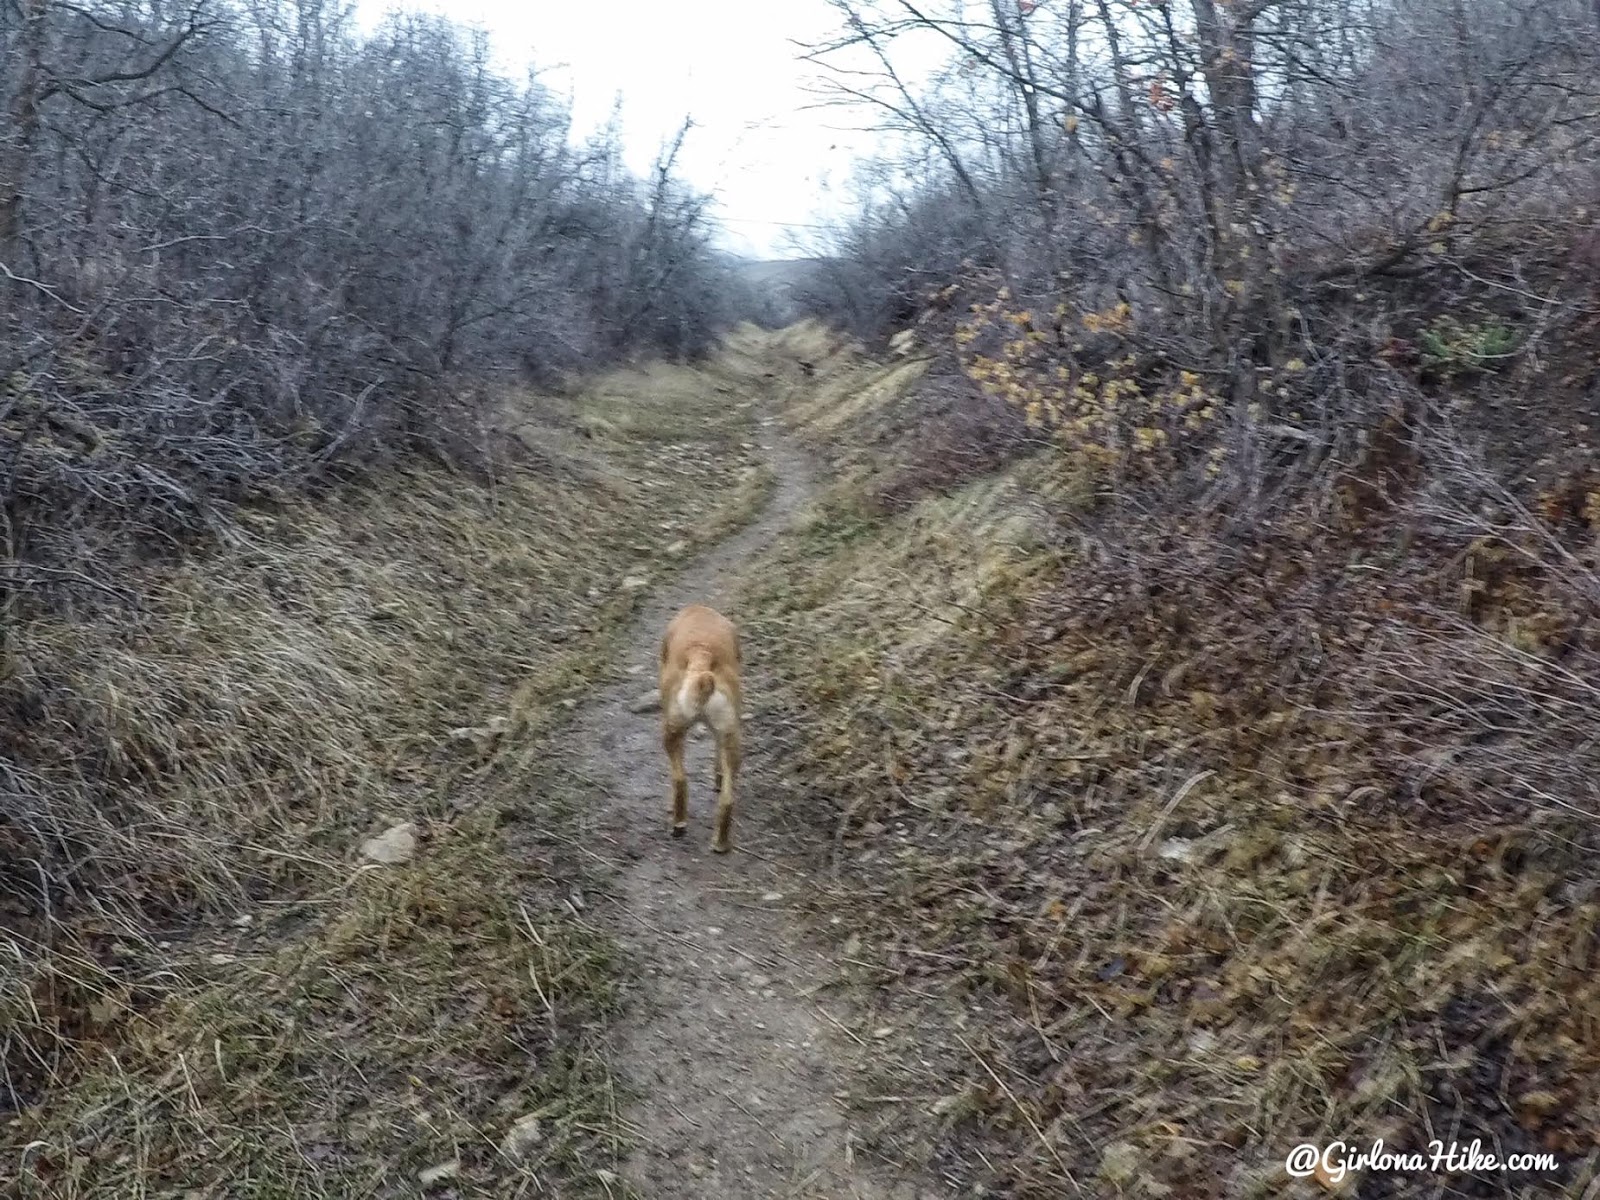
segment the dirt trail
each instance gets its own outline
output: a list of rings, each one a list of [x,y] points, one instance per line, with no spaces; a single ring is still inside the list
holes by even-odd
[[[711,854],[711,743],[691,737],[688,758],[691,780],[689,836],[670,839],[668,781],[656,715],[630,712],[630,703],[654,685],[660,633],[679,607],[699,600],[739,617],[729,595],[736,570],[780,531],[810,495],[812,472],[769,418],[760,431],[763,448],[776,473],[776,491],[758,521],[690,564],[679,581],[655,594],[636,620],[625,663],[638,671],[580,711],[575,732],[598,802],[587,824],[593,850],[617,864],[620,938],[643,982],[618,1032],[618,1070],[643,1098],[628,1114],[641,1146],[625,1166],[629,1181],[646,1200],[762,1200],[933,1200],[940,1194],[923,1183],[887,1180],[855,1151],[858,1135],[836,1094],[849,1087],[850,1011],[837,989],[822,989],[839,975],[837,964],[817,950],[786,909],[805,882],[791,866],[762,795],[760,712],[748,725],[732,855]],[[760,650],[746,642],[747,695],[760,709]]]

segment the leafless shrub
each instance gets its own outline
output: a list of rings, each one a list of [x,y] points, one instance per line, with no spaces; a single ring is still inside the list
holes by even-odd
[[[309,0],[193,1],[183,6],[24,0],[0,7],[0,179],[0,464],[7,559],[61,571],[84,568],[84,555],[131,538],[169,539],[214,526],[219,505],[303,487],[334,469],[411,445],[459,456],[482,443],[477,381],[511,371],[549,378],[642,349],[681,357],[704,351],[724,317],[724,266],[709,249],[703,201],[676,181],[674,143],[649,181],[629,176],[612,141],[572,148],[563,104],[533,79],[518,86],[489,70],[487,45],[434,18],[397,17],[368,39],[356,36],[344,11]],[[93,512],[97,533],[78,527]]]
[[[901,319],[908,287],[945,284],[961,273],[952,242],[981,270],[994,269],[1018,310],[1067,312],[1061,349],[1072,350],[1077,316],[1128,305],[1128,347],[1148,362],[1208,372],[1230,407],[1263,406],[1278,426],[1296,425],[1301,446],[1322,447],[1330,420],[1365,419],[1365,371],[1374,351],[1407,328],[1422,307],[1415,293],[1499,268],[1580,228],[1597,183],[1588,149],[1599,132],[1592,15],[1579,0],[1401,4],[1380,0],[1228,4],[1083,0],[1047,5],[922,6],[841,0],[842,33],[813,56],[832,76],[824,91],[834,102],[866,109],[905,137],[903,158],[868,184],[862,217],[841,237],[837,313],[862,329]],[[918,91],[896,67],[900,40],[942,41],[952,48],[948,69]],[[1285,388],[1278,374],[1292,360],[1314,370],[1301,387]],[[1291,415],[1318,396],[1327,403],[1308,426]]]
[[[868,189],[860,219],[840,238],[836,316],[866,333],[906,320],[950,283],[963,290],[948,354],[981,392],[1009,403],[1104,477],[1088,535],[1133,594],[1195,578],[1225,578],[1288,525],[1313,542],[1346,545],[1404,526],[1447,562],[1480,538],[1506,549],[1569,616],[1594,609],[1592,556],[1571,549],[1532,506],[1536,481],[1560,477],[1568,449],[1587,444],[1584,352],[1598,310],[1582,261],[1595,230],[1593,144],[1600,131],[1593,10],[1578,0],[1255,2],[1079,0],[1058,4],[917,5],[839,0],[840,35],[814,51],[831,101],[866,111],[903,135],[904,151]],[[1456,615],[1462,642],[1417,611],[1430,645],[1459,665],[1482,653],[1519,678],[1544,679],[1541,669],[1478,612]],[[948,67],[919,89],[899,70],[898,45],[913,38],[950,47]],[[1422,642],[1373,662],[1426,657]],[[1531,706],[1525,722],[1548,725],[1552,714]],[[1463,724],[1446,741],[1482,739]]]
[[[1559,819],[1582,818],[1586,826],[1600,816],[1600,794],[1594,781],[1600,764],[1600,647],[1593,636],[1600,613],[1600,579],[1594,556],[1600,516],[1600,475],[1585,473],[1527,499],[1509,488],[1468,440],[1445,419],[1427,424],[1418,440],[1428,468],[1423,485],[1406,495],[1397,518],[1452,554],[1436,586],[1383,620],[1346,689],[1360,721],[1374,729],[1405,730],[1398,767],[1410,798],[1488,813],[1499,820],[1541,812]]]

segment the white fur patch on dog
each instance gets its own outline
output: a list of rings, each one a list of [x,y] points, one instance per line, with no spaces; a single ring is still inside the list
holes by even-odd
[[[738,725],[731,701],[720,689],[713,691],[702,709],[696,703],[690,683],[686,680],[673,699],[673,715],[676,724],[687,726],[703,723],[717,732],[737,731]]]
[[[738,722],[731,702],[721,690],[716,690],[707,701],[702,715],[704,720],[718,733],[737,732]]]

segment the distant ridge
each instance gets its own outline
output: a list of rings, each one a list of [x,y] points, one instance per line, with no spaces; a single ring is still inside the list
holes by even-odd
[[[783,259],[757,259],[729,254],[728,265],[755,295],[755,307],[763,324],[776,328],[790,323],[814,312],[818,285],[824,272],[838,260],[822,257]]]

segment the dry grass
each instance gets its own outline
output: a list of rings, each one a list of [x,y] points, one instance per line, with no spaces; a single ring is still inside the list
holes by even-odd
[[[906,1098],[884,1136],[911,1145],[934,1130],[945,1175],[999,1195],[1272,1196],[1297,1193],[1281,1169],[1285,1153],[1302,1140],[1424,1148],[1431,1137],[1508,1152],[1553,1150],[1565,1166],[1553,1175],[1362,1178],[1347,1189],[1358,1195],[1577,1195],[1596,1174],[1600,1110],[1600,1029],[1595,1023],[1596,878],[1583,825],[1500,809],[1493,819],[1427,794],[1407,803],[1399,769],[1352,720],[1294,690],[1300,665],[1323,660],[1336,677],[1366,644],[1320,609],[1300,607],[1301,588],[1327,595],[1328,562],[1245,563],[1232,577],[1201,563],[1192,591],[1157,573],[1165,597],[1137,596],[1078,533],[1072,510],[1093,495],[1091,480],[1044,454],[890,516],[873,504],[874,469],[850,463],[809,524],[752,571],[747,598],[784,681],[785,705],[766,716],[769,739],[785,739],[781,803],[837,883],[817,901],[845,961],[880,998],[869,1023],[899,1032],[883,1040],[881,1094]],[[1401,613],[1404,593],[1381,582],[1331,593],[1354,617],[1381,597]],[[820,427],[814,409],[796,414],[810,436],[848,443],[883,431]]]
[[[566,849],[567,785],[542,768],[541,738],[610,667],[615,639],[636,601],[627,576],[656,577],[755,511],[769,480],[743,446],[761,381],[759,335],[748,331],[708,367],[613,375],[571,401],[509,396],[502,468],[492,483],[413,466],[322,501],[242,514],[226,547],[125,581],[138,600],[124,610],[37,617],[15,632],[0,702],[8,711],[8,864],[0,869],[0,1035],[11,1114],[0,1117],[0,1155],[19,1165],[21,1194],[58,1197],[161,1195],[295,1196],[415,1194],[420,1170],[459,1159],[456,1194],[611,1193],[618,1142],[617,1102],[597,1044],[618,974],[607,938],[583,918],[583,865]],[[412,863],[381,868],[357,861],[359,840],[403,819],[417,823],[422,843]],[[543,1135],[527,1161],[512,1165],[496,1149],[513,1119],[537,1110]]]

